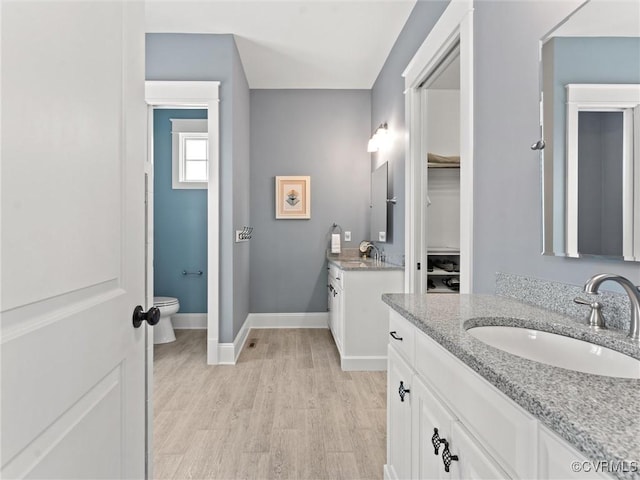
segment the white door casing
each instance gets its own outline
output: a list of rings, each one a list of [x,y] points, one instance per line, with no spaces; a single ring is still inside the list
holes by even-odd
[[[403,72],[405,80],[405,122],[408,133],[405,151],[405,188],[407,203],[405,214],[405,253],[406,257],[405,280],[405,293],[426,293],[425,276],[417,268],[418,263],[427,266],[426,237],[426,214],[427,203],[425,174],[427,149],[424,128],[426,124],[426,95],[422,85],[458,42],[460,46],[460,160],[461,207],[460,244],[460,293],[469,293],[473,291],[472,279],[473,235],[473,0],[451,0],[447,8]]]
[[[135,305],[144,304],[144,171],[146,129],[144,95],[144,2],[115,0],[108,2],[41,2],[3,1],[1,15],[2,61],[1,282],[0,309],[1,315],[2,407],[1,471],[3,478],[141,478],[145,476],[145,327],[134,329],[130,318]]]
[[[207,193],[207,268],[208,272],[207,283],[207,363],[211,365],[219,364],[219,211],[220,202],[219,197],[220,171],[219,162],[219,81],[146,81],[145,86],[145,95],[146,101],[150,108],[149,118],[150,132],[152,132],[152,107],[195,108],[207,108],[209,140],[208,144],[209,172],[209,185]],[[152,209],[148,221],[152,225]],[[148,262],[152,264],[152,250]],[[153,155],[151,150],[150,159]]]

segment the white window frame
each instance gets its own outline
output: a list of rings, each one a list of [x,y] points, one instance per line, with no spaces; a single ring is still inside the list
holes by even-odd
[[[183,180],[185,168],[184,145],[185,140],[189,138],[208,138],[207,127],[208,119],[170,119],[172,126],[172,189],[208,189],[208,182],[203,182],[187,181]]]

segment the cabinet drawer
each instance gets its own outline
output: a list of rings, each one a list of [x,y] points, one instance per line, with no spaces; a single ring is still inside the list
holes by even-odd
[[[330,265],[328,271],[329,279],[328,283],[332,283],[343,289],[343,276],[344,272],[334,265]]]
[[[415,343],[416,369],[429,383],[460,420],[498,462],[510,476],[525,478],[535,477],[536,470],[535,456],[537,421],[436,342],[421,332],[416,332]],[[438,384],[441,388],[435,388]]]
[[[414,359],[414,347],[415,327],[395,311],[390,310],[389,323],[389,344],[393,346],[405,359],[411,365],[413,365]]]

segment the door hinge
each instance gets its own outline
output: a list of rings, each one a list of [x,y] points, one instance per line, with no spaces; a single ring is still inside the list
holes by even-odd
[[[417,270],[421,270],[421,264],[419,261],[417,264]]]

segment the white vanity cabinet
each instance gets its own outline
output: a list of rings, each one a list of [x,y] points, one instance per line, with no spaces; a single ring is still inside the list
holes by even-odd
[[[564,441],[540,425],[538,421],[440,345],[395,311],[390,311],[389,330],[399,332],[396,336],[403,340],[391,339],[388,348],[388,412],[387,463],[384,468],[384,479],[433,479],[574,478],[570,464],[575,461],[585,461],[584,457]],[[592,477],[583,474],[580,478],[608,478],[600,475]],[[404,390],[404,402],[399,392]]]
[[[387,367],[387,347],[389,335],[388,309],[381,299],[382,293],[398,293],[403,291],[404,274],[402,269],[386,268],[343,269],[329,262],[328,273],[329,325],[341,358],[341,370],[384,371]]]

